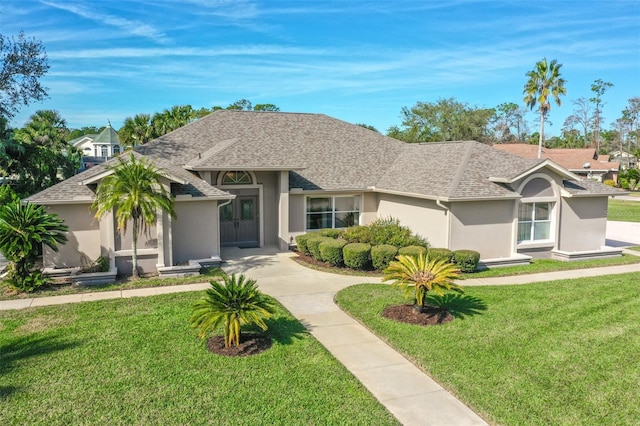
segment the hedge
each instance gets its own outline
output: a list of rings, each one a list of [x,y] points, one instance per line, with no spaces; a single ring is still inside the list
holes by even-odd
[[[355,269],[365,269],[369,263],[370,259],[371,245],[366,243],[351,243],[344,246],[343,251],[344,262],[346,266]]]
[[[303,253],[307,255],[311,254],[308,249],[307,242],[311,237],[315,237],[316,235],[314,234],[309,233],[305,234],[299,235],[295,237],[296,242],[298,251]]]
[[[451,250],[444,248],[430,248],[428,251],[428,255],[430,260],[445,260],[449,263],[453,263],[453,253]]]
[[[480,257],[480,253],[476,251],[470,250],[458,250],[453,252],[453,257],[454,261],[460,268],[461,272],[470,273],[475,271],[479,262]]]
[[[319,235],[336,239],[336,238],[340,238],[341,234],[345,231],[342,230],[329,228],[330,229],[323,229],[317,232]]]
[[[318,235],[307,240],[307,246],[310,253],[312,257],[313,257],[317,260],[321,261],[322,259],[319,246],[322,242],[327,241],[334,240],[329,237],[325,237]]]
[[[374,246],[371,249],[371,254],[372,264],[374,268],[381,271],[387,268],[390,262],[394,260],[398,250],[396,246],[385,244]]]
[[[425,247],[416,245],[413,245],[409,246],[403,247],[398,250],[398,255],[402,255],[417,256],[420,254],[424,254],[427,253],[427,249]]]
[[[331,240],[322,241],[319,246],[321,257],[323,261],[330,264],[334,266],[342,266],[344,262],[343,257],[343,247],[348,244],[346,240],[340,239],[329,239]]]

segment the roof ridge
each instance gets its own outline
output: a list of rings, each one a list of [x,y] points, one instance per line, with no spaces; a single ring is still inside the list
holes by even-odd
[[[451,180],[447,194],[448,198],[452,196],[460,183],[461,180],[464,173],[467,169],[468,163],[474,149],[480,142],[472,141],[464,141],[463,144],[466,145],[466,149],[464,155],[458,165],[458,169]]]

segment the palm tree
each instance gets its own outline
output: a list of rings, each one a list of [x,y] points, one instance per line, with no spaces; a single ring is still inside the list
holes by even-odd
[[[108,168],[112,173],[101,180],[96,191],[96,197],[91,207],[94,211],[97,219],[115,210],[117,227],[120,232],[125,232],[130,221],[132,226],[132,272],[133,278],[138,278],[137,245],[138,235],[156,222],[159,209],[166,212],[175,219],[174,200],[161,183],[162,172],[143,158],[136,158],[132,152],[126,162],[122,157],[118,157],[116,165]]]
[[[405,255],[399,255],[383,272],[383,281],[388,281],[393,280],[392,285],[397,286],[404,290],[407,297],[413,292],[414,298],[414,304],[417,310],[422,311],[425,305],[425,297],[428,292],[432,292],[439,295],[443,295],[445,291],[452,290],[463,294],[463,289],[452,281],[459,277],[459,270],[452,264],[444,260],[430,260],[428,254],[421,253],[417,256]]]
[[[268,329],[265,320],[274,313],[273,301],[258,290],[256,281],[241,275],[237,278],[234,273],[231,277],[223,275],[223,282],[211,281],[211,288],[207,290],[205,296],[194,304],[190,322],[193,328],[198,329],[200,338],[204,338],[208,332],[213,330],[222,324],[225,344],[225,348],[232,345],[239,346],[241,326],[253,324],[257,325],[263,330]]]
[[[69,229],[58,216],[46,212],[43,206],[39,206],[29,203],[22,204],[18,199],[0,207],[0,250],[10,263],[9,270],[9,282],[21,291],[30,291],[44,283],[40,274],[32,274],[32,269],[44,243],[54,251],[58,250],[57,245],[67,242],[66,233]]]
[[[529,108],[533,109],[537,104],[540,112],[540,129],[538,153],[538,158],[541,158],[542,146],[544,139],[544,124],[547,114],[551,108],[550,100],[554,100],[559,107],[561,104],[560,96],[566,94],[566,90],[564,86],[566,82],[560,75],[560,69],[563,64],[558,64],[556,58],[549,63],[544,57],[541,61],[537,62],[534,70],[528,72],[526,75],[529,79],[524,87],[524,101]]]
[[[15,139],[23,143],[30,144],[53,149],[64,149],[66,146],[66,142],[69,132],[65,121],[56,110],[39,110],[29,117],[29,121],[25,124],[24,128],[20,129],[15,132]]]
[[[151,124],[151,118],[149,114],[136,114],[133,118],[127,117],[124,122],[123,127],[118,131],[118,135],[122,144],[128,147],[134,148],[137,146],[145,144],[153,138],[153,128]]]

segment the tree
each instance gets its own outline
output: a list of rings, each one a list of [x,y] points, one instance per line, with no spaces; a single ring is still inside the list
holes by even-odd
[[[117,228],[120,232],[125,232],[130,222],[132,229],[132,253],[133,277],[138,278],[137,245],[138,235],[146,230],[156,222],[157,216],[159,210],[166,212],[175,219],[174,201],[162,184],[162,172],[143,158],[136,158],[132,152],[126,162],[122,157],[118,157],[116,165],[107,168],[112,173],[101,180],[97,187],[95,199],[91,207],[95,212],[95,217],[100,218],[111,212],[115,213]]]
[[[496,139],[501,142],[511,142],[515,140],[521,140],[525,139],[528,132],[528,126],[525,119],[526,110],[511,102],[506,103],[502,103],[495,108],[495,115],[493,118],[494,126],[494,130],[496,133]]]
[[[32,101],[42,101],[47,95],[47,89],[41,85],[39,79],[45,75],[49,68],[48,59],[42,43],[38,40],[25,37],[24,33],[20,32],[17,37],[6,37],[0,34],[0,117],[11,118],[17,113],[20,105],[27,105]]]
[[[619,141],[620,159],[621,167],[625,158],[624,151],[624,145],[625,135],[627,135],[629,131],[630,123],[628,119],[623,116],[623,117],[617,119],[615,122],[611,123],[612,128],[617,131],[619,137]],[[630,152],[626,157],[626,168],[629,169],[630,157],[629,159]]]
[[[262,111],[275,112],[279,112],[280,110],[276,105],[267,103],[268,104],[256,104],[253,109],[255,111]]]
[[[133,118],[127,117],[118,132],[119,139],[124,146],[132,148],[145,144],[152,139],[154,133],[154,129],[152,125],[150,114],[136,114]]]
[[[554,100],[559,107],[561,104],[560,96],[566,94],[566,90],[564,86],[566,82],[561,76],[560,71],[562,64],[558,64],[556,58],[549,63],[544,57],[541,61],[537,62],[534,69],[526,73],[528,80],[525,85],[523,91],[525,104],[532,110],[538,105],[538,109],[540,114],[540,129],[538,145],[538,158],[541,158],[543,142],[544,142],[544,125],[547,115],[551,108],[550,100]]]
[[[169,109],[165,109],[162,113],[155,113],[151,121],[153,129],[153,138],[159,137],[164,135],[189,123],[195,118],[193,108],[189,105],[175,105]]]
[[[69,130],[66,125],[66,121],[56,110],[37,110],[29,119],[23,128],[16,131],[14,136],[17,141],[23,143],[36,145],[49,148],[62,150],[66,147],[69,134]]]
[[[99,134],[103,129],[104,131],[105,126],[100,127],[92,126],[84,126],[78,129],[70,129],[68,137],[69,140],[75,139],[83,136],[89,134]]]
[[[206,295],[194,304],[190,321],[192,327],[199,330],[199,338],[204,338],[208,332],[216,329],[219,325],[223,325],[225,348],[232,345],[239,346],[242,325],[256,324],[263,330],[268,329],[265,320],[275,312],[275,308],[270,298],[259,291],[256,281],[252,279],[246,279],[244,275],[240,275],[237,279],[234,273],[231,277],[223,274],[223,282],[211,281],[211,288],[206,291]]]
[[[628,142],[628,151],[631,155],[632,150],[631,146],[631,142],[634,141],[637,150],[638,146],[638,140],[640,137],[640,97],[633,97],[628,100],[628,104],[625,108],[622,113],[622,117],[625,121],[629,123]],[[629,160],[629,157],[626,158]]]
[[[601,115],[601,108],[604,104],[602,101],[602,95],[614,84],[607,82],[597,78],[591,86],[591,90],[596,95],[589,99],[591,102],[595,104],[594,119],[593,117],[594,127],[594,134],[596,145],[596,149],[599,150],[600,146],[600,126],[603,119]]]
[[[249,111],[253,110],[252,105],[252,104],[249,100],[245,99],[241,99],[229,105],[226,109],[229,110],[238,110]]]
[[[487,142],[491,140],[489,132],[489,125],[495,113],[494,109],[484,109],[470,106],[453,98],[445,99],[441,98],[434,103],[417,102],[412,108],[403,107],[401,114],[403,119],[401,128],[393,126],[388,130],[387,135],[406,142],[431,142],[474,139],[483,142]]]
[[[441,295],[450,290],[463,293],[463,289],[452,281],[459,277],[459,270],[445,259],[437,260],[438,259],[431,260],[427,254],[422,253],[417,256],[403,255],[397,256],[397,260],[390,263],[388,268],[383,271],[383,281],[393,281],[392,285],[397,286],[404,290],[406,295],[413,293],[414,297],[414,304],[417,309],[422,311],[425,305],[425,296],[430,292]]]
[[[374,126],[362,123],[356,123],[356,125],[367,129],[370,130],[374,131],[378,133],[380,133],[377,128],[374,127]]]
[[[0,208],[0,250],[10,263],[8,281],[15,287],[21,291],[32,291],[46,282],[41,273],[32,271],[43,244],[55,251],[59,250],[57,245],[67,242],[66,233],[69,229],[57,215],[48,213],[44,210],[44,206],[39,206],[29,203],[22,204],[18,199]]]
[[[588,99],[581,97],[571,102],[575,105],[574,113],[565,119],[564,127],[573,129],[576,126],[580,126],[583,132],[583,140],[585,149],[588,145],[588,133],[594,117],[591,117],[590,104]]]

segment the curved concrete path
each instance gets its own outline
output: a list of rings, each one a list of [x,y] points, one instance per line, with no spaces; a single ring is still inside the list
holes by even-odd
[[[248,277],[257,279],[261,289],[278,300],[342,363],[351,371],[358,380],[404,425],[483,425],[488,424],[406,359],[388,346],[355,320],[340,310],[333,301],[336,292],[353,284],[365,282],[381,282],[378,278],[338,275],[316,271],[300,266],[288,258],[294,255],[290,252],[280,252],[274,248],[252,249],[232,249],[223,250],[224,270],[228,273],[245,273]],[[126,290],[0,301],[0,310],[17,309],[40,306],[118,298],[149,296],[176,292],[199,291],[208,288],[209,283]],[[500,278],[470,279],[462,281],[463,286],[484,285],[508,285],[560,279],[634,272],[640,273],[640,264],[627,265]]]

